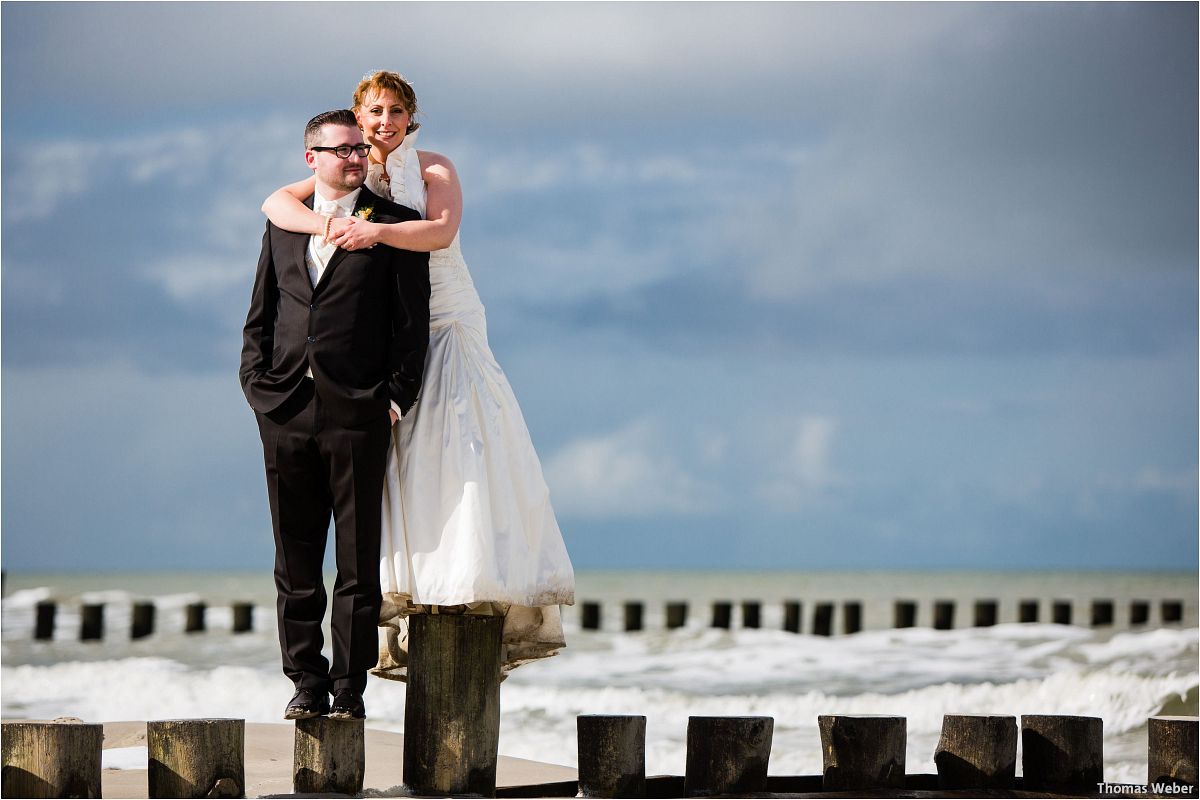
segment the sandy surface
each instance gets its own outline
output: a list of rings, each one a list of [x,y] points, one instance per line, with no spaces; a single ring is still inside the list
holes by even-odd
[[[294,735],[294,724],[247,723],[245,729],[245,761],[246,797],[292,796],[292,774]],[[373,729],[367,727],[365,748],[366,764],[364,793],[400,794],[403,734]],[[497,767],[497,786],[510,786],[574,780],[577,774],[574,768],[510,757],[500,756]],[[144,798],[148,797],[147,774],[145,768],[124,770],[105,769],[102,780],[102,793],[105,798]],[[145,746],[146,725],[144,721],[104,723],[104,749]]]

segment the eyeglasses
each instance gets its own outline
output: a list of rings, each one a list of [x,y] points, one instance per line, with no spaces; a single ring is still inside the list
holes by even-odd
[[[315,146],[308,149],[313,151],[324,152],[333,152],[339,159],[348,159],[352,151],[361,157],[367,157],[371,149],[371,145],[367,144],[353,145],[343,145],[335,147],[321,146]]]

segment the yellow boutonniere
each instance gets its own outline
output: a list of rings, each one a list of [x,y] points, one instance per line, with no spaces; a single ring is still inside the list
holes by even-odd
[[[374,212],[373,206],[365,206],[358,209],[354,212],[354,216],[369,222]]]

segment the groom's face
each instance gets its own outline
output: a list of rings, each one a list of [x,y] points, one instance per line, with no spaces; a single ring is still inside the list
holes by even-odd
[[[308,150],[305,157],[314,171],[318,182],[341,192],[353,191],[364,184],[367,158],[352,151],[347,159],[339,158],[333,151],[318,151]],[[336,147],[344,145],[359,145],[363,143],[361,132],[355,127],[336,125],[327,125],[322,128],[320,147]]]

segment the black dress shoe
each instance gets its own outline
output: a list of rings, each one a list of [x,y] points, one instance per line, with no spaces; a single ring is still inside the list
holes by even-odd
[[[361,693],[350,689],[342,689],[335,692],[333,703],[329,715],[330,719],[344,720],[365,719],[365,706]]]
[[[288,720],[307,719],[327,714],[330,710],[328,694],[323,690],[299,689],[286,707],[284,718]]]

